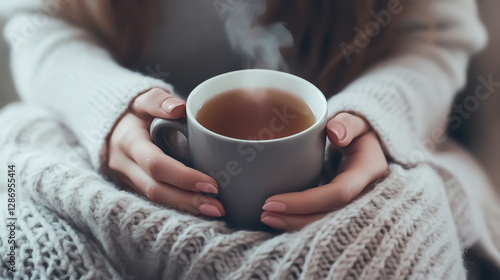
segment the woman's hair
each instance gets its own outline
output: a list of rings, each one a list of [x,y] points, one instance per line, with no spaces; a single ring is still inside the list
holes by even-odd
[[[60,6],[65,17],[72,22],[87,29],[96,34],[101,38],[113,55],[120,63],[126,66],[133,66],[136,61],[141,57],[151,40],[158,17],[160,0],[128,0],[124,1],[116,0],[70,0]]]
[[[260,24],[264,25],[279,21],[284,22],[294,37],[294,47],[281,50],[290,68],[291,72],[312,82],[328,96],[337,92],[358,76],[369,66],[380,59],[389,52],[393,42],[395,21],[394,17],[385,20],[389,23],[384,26],[377,22],[374,15],[378,12],[387,9],[388,0],[268,0],[266,13],[260,18]],[[125,66],[133,66],[147,48],[157,23],[160,0],[129,0],[125,1],[113,0],[73,0],[62,6],[64,14],[72,21],[99,34],[117,60]],[[365,27],[371,21],[371,35],[366,33]]]

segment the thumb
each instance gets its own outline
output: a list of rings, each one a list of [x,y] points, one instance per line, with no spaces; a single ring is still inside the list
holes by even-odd
[[[156,117],[171,119],[176,119],[181,117],[185,115],[185,101],[178,98],[164,90],[159,88],[154,88],[140,95],[132,102],[131,107],[131,111],[138,116],[147,118]]]
[[[348,113],[341,113],[337,115],[327,123],[327,136],[334,146],[340,147],[344,147],[350,144],[352,140],[368,132],[370,128],[367,122],[362,118],[358,116]]]

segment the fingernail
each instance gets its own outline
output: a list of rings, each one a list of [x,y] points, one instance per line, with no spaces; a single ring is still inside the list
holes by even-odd
[[[217,188],[213,185],[209,183],[205,182],[198,182],[195,184],[195,188],[199,191],[201,192],[217,194],[218,192]]]
[[[331,122],[328,127],[331,131],[335,133],[339,141],[341,141],[345,139],[346,135],[346,129],[344,125],[342,123],[334,121],[335,122]]]
[[[267,225],[276,229],[284,229],[286,226],[285,222],[281,219],[275,216],[267,216],[260,220]]]
[[[286,204],[282,202],[276,201],[272,201],[265,203],[265,205],[261,208],[264,210],[274,212],[285,212],[287,208]]]
[[[180,106],[185,104],[185,102],[179,99],[175,98],[169,98],[164,101],[163,102],[161,106],[163,111],[169,114],[176,108],[180,107]]]
[[[221,213],[216,206],[210,203],[204,203],[199,206],[199,211],[203,214],[208,216],[217,217],[221,217],[222,215]]]

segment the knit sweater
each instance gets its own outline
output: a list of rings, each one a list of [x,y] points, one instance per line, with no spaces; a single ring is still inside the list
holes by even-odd
[[[363,278],[462,279],[466,274],[461,257],[462,250],[477,242],[492,261],[500,265],[500,227],[495,223],[500,217],[498,197],[491,193],[491,186],[472,158],[442,135],[446,113],[457,90],[464,86],[467,59],[484,45],[486,36],[477,16],[474,2],[470,0],[439,1],[404,2],[404,19],[398,22],[399,42],[392,56],[375,65],[340,93],[329,100],[329,116],[348,110],[365,117],[377,133],[391,161],[391,175],[345,208],[331,212],[324,218],[294,233],[274,235],[268,233],[230,230],[223,222],[195,217],[152,204],[141,198],[118,189],[96,172],[105,158],[104,139],[134,96],[152,87],[161,87],[174,93],[173,87],[161,80],[122,68],[112,60],[110,55],[90,33],[69,24],[34,1],[2,2],[4,12],[10,16],[4,35],[12,46],[12,69],[17,88],[24,104],[11,105],[0,113],[0,126],[5,127],[0,138],[1,163],[16,163],[19,191],[16,246],[20,261],[14,278],[123,278],[127,275],[145,279],[228,279],[267,278],[276,279]],[[10,277],[5,257],[9,249],[7,242],[9,232],[2,230],[0,236],[1,276]],[[42,24],[35,24],[35,32],[26,34],[27,26],[45,14],[50,14]]]
[[[490,196],[478,198],[447,171],[434,165],[424,164],[408,169],[391,163],[391,175],[357,200],[296,232],[277,235],[252,231],[233,231],[224,222],[195,217],[153,204],[133,194],[119,190],[94,171],[84,149],[57,115],[33,105],[14,104],[1,111],[0,122],[5,132],[0,140],[1,161],[16,164],[17,192],[17,226],[15,231],[17,266],[14,275],[9,270],[8,258],[10,230],[0,230],[0,278],[35,279],[377,279],[466,279],[462,256],[463,249],[479,240],[487,253],[498,254],[500,236],[498,202]],[[481,170],[471,163],[471,159],[452,144],[447,144],[448,152],[436,157],[442,162],[461,162],[465,170],[481,175]],[[0,217],[4,222],[9,215],[2,209]],[[487,194],[485,190],[475,189],[475,193]]]

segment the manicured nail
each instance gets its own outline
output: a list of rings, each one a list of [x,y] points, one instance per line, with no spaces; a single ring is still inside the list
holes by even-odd
[[[164,101],[163,102],[161,108],[162,106],[162,110],[169,114],[176,108],[177,108],[185,104],[185,102],[179,99],[175,98],[169,98]]]
[[[199,191],[201,192],[217,194],[218,192],[217,188],[213,185],[209,183],[205,182],[198,182],[195,184],[195,188]]]
[[[217,217],[221,217],[222,215],[221,213],[215,205],[210,203],[204,203],[199,206],[199,211],[203,214],[208,216]]]
[[[286,204],[282,202],[276,201],[272,201],[265,203],[265,205],[261,208],[264,210],[274,212],[285,212],[287,208]]]
[[[261,219],[261,221],[265,224],[276,229],[285,229],[286,227],[286,226],[285,222],[281,219],[275,216],[267,216]]]
[[[347,132],[346,134],[346,129],[344,125],[342,123],[335,121],[333,123],[332,121],[328,127],[331,131],[335,133],[339,141],[343,141],[345,139]]]

